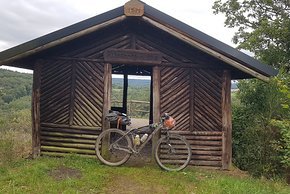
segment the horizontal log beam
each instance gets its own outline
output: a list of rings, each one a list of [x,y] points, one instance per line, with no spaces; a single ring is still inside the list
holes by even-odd
[[[56,142],[70,143],[74,143],[89,144],[95,144],[95,140],[81,139],[73,138],[69,138],[55,137],[41,136],[41,140],[45,141]]]
[[[211,166],[218,167],[220,168],[222,164],[222,162],[220,161],[211,161],[195,160],[191,160],[189,164],[191,165],[202,166]]]
[[[170,130],[169,133],[175,134],[179,134],[184,136],[189,135],[197,135],[212,136],[222,136],[222,132],[216,131],[191,131],[193,132],[189,131],[182,131],[174,130]],[[163,134],[166,131],[162,131]]]
[[[63,133],[55,132],[43,132],[42,130],[41,135],[42,136],[57,137],[72,137],[86,139],[96,140],[97,136],[98,135],[94,135],[78,134]]]
[[[100,131],[87,130],[83,130],[64,128],[53,128],[45,127],[41,127],[41,131],[46,132],[59,132],[64,133],[79,134],[97,135],[101,134],[100,133]]]
[[[101,126],[92,127],[86,126],[69,125],[61,124],[45,123],[44,123],[41,123],[41,127],[46,127],[61,128],[69,128],[73,129],[88,130],[96,130],[101,131]]]
[[[93,143],[92,145],[86,144],[69,143],[58,142],[55,142],[43,141],[42,139],[41,144],[43,146],[53,146],[57,147],[70,148],[87,149],[88,150],[95,150],[95,146]]]
[[[53,152],[42,151],[41,154],[42,156],[46,156],[59,157],[65,157],[73,155],[70,153],[65,153]],[[95,155],[83,154],[79,154],[77,155],[81,157],[92,158],[96,158],[96,157]]]
[[[48,146],[41,146],[41,151],[59,152],[64,153],[71,153],[84,154],[88,154],[95,155],[95,151],[93,150],[78,149],[76,148],[64,148],[60,147]]]

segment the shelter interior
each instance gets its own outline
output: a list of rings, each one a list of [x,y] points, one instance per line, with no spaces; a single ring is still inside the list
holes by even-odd
[[[149,111],[148,124],[154,123],[153,122],[152,101],[152,78],[151,80],[152,72],[152,66],[136,65],[117,64],[113,64],[112,67],[112,75],[121,75],[123,81],[122,92],[122,99],[118,99],[122,101],[122,103],[119,103],[118,106],[111,106],[111,110],[115,110],[124,113],[128,114],[128,96],[129,76],[137,76],[150,77],[150,95],[149,93],[150,98]],[[113,98],[110,99],[113,100]],[[113,96],[113,91],[112,94]]]

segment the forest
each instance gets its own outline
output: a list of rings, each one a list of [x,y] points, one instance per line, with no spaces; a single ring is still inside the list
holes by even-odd
[[[0,69],[0,127],[0,131],[11,129],[15,130],[20,129],[30,131],[31,129],[31,103],[32,81],[32,74],[30,74],[15,72],[3,69]]]

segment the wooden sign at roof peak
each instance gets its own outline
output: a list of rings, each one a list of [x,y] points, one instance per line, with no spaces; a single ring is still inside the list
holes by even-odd
[[[125,4],[124,7],[124,14],[127,16],[143,16],[144,12],[144,4],[138,0],[131,0]]]

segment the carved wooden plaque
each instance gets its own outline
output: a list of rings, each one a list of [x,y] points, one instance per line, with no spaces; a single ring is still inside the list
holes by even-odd
[[[134,50],[130,49],[109,49],[104,52],[104,58],[106,62],[116,63],[120,63],[139,64],[161,64],[162,60],[162,56],[161,53],[157,52],[147,51]]]
[[[144,4],[141,2],[137,0],[132,0],[128,2],[124,5],[124,14],[127,16],[142,16],[144,13]]]

